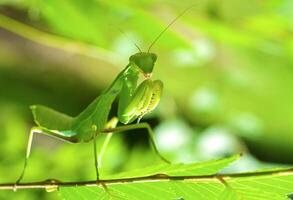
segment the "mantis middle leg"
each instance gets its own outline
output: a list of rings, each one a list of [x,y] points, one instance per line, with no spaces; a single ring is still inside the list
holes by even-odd
[[[109,143],[113,134],[114,133],[108,133],[108,134],[105,139],[101,148],[101,150],[99,154],[97,154],[97,150],[96,143],[97,134],[100,134],[98,133],[96,134],[94,134],[93,137],[94,162],[95,165],[96,175],[97,180],[99,180],[99,168],[101,167],[102,159],[102,158]],[[118,122],[118,118],[114,117],[105,125],[105,129],[111,129],[115,128]]]
[[[163,161],[169,164],[171,162],[162,156],[159,151],[156,144],[154,137],[154,133],[152,129],[148,123],[138,123],[140,124],[135,124],[120,126],[115,128],[111,128],[105,129],[102,131],[100,132],[104,133],[108,133],[110,134],[114,132],[120,132],[129,130],[140,129],[146,129],[148,132],[150,139],[150,141],[154,151],[159,158]]]

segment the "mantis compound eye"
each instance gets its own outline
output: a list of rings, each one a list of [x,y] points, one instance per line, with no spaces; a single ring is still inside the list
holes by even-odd
[[[150,53],[153,61],[155,63],[157,59],[157,55],[153,53]]]

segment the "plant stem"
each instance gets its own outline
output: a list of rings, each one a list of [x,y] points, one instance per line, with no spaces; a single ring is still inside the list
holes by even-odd
[[[74,40],[67,38],[48,33],[42,31],[15,20],[0,13],[0,27],[24,38],[43,45],[63,50],[72,53],[84,55],[90,57],[96,58],[112,64],[116,65],[120,64],[121,59],[117,58],[117,56],[109,51],[103,48]]]
[[[8,190],[29,189],[43,189],[63,187],[91,186],[99,186],[116,184],[135,183],[143,182],[164,181],[193,181],[198,182],[203,181],[208,182],[215,181],[221,183],[229,182],[232,178],[240,178],[260,176],[269,176],[278,175],[280,176],[293,175],[293,167],[288,169],[277,170],[269,171],[256,172],[246,173],[226,174],[212,175],[190,176],[168,176],[163,174],[150,176],[129,178],[114,179],[94,181],[67,182],[63,182],[52,180],[48,180],[40,182],[22,183],[17,184],[13,183],[8,183],[0,184],[0,190]]]

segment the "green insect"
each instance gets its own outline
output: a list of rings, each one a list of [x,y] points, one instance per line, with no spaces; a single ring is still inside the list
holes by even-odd
[[[151,77],[157,57],[155,53],[150,53],[150,49],[168,28],[181,16],[190,8],[188,8],[174,19],[156,38],[151,44],[147,52],[142,52],[136,44],[139,52],[129,57],[129,63],[118,75],[111,85],[84,110],[77,117],[72,117],[41,105],[33,105],[31,108],[36,125],[30,131],[24,165],[21,174],[16,182],[16,186],[21,181],[24,176],[30,154],[34,134],[44,134],[55,137],[70,143],[93,142],[94,160],[97,180],[99,180],[99,169],[98,164],[100,160],[101,156],[97,157],[96,144],[96,138],[99,134],[108,133],[107,137],[102,147],[101,154],[104,152],[113,132],[118,132],[136,129],[147,129],[153,149],[160,159],[167,163],[171,163],[161,155],[157,149],[152,130],[150,126],[146,123],[139,123],[140,119],[146,114],[155,109],[160,100],[163,88],[163,83],[159,80],[152,80]],[[119,98],[118,111],[117,116],[108,121],[108,117],[112,104],[117,97]],[[139,76],[144,77],[144,80],[138,84]],[[126,125],[116,127],[118,121]],[[129,124],[136,120],[137,124]]]

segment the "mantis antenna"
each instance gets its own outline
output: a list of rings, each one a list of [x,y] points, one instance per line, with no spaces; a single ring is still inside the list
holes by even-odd
[[[134,41],[131,37],[128,37],[130,36],[126,34],[123,30],[118,27],[116,27],[120,33],[121,33],[127,37],[135,46],[139,51],[141,54],[142,52],[142,51],[139,47]]]
[[[193,5],[187,8],[183,11],[175,18],[168,24],[165,28],[154,40],[151,44],[148,49],[148,54],[149,52],[152,47],[158,40],[163,34],[164,32],[168,30],[170,26],[171,26],[182,16],[188,11],[196,5]]]

